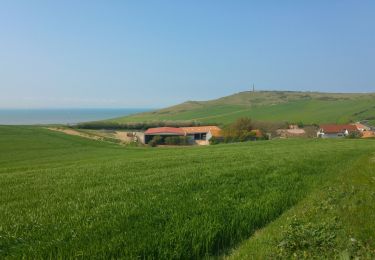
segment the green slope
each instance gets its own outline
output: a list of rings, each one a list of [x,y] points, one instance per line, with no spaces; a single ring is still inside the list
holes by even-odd
[[[94,141],[34,127],[0,127],[0,258],[26,259],[57,258],[144,259],[148,258],[161,259],[190,259],[223,254],[250,237],[258,230],[279,218],[284,213],[320,190],[323,184],[335,178],[347,178],[342,169],[351,169],[362,157],[373,155],[375,144],[374,140],[281,140],[201,147],[177,148],[126,148],[107,143]],[[357,203],[357,210],[366,210],[368,201]],[[367,185],[366,196],[373,196],[372,187]],[[362,236],[371,242],[374,232]],[[354,222],[348,228],[353,229],[362,224]],[[374,249],[374,244],[369,244],[370,249]],[[367,230],[373,231],[371,224]],[[368,160],[361,163],[366,166]]]
[[[166,120],[193,120],[205,123],[211,123],[224,124],[232,122],[238,117],[249,116],[256,120],[265,121],[274,121],[303,122],[306,124],[321,123],[344,123],[366,119],[370,119],[371,123],[375,121],[375,94],[344,94],[301,92],[269,91],[262,92],[243,92],[215,100],[198,102],[194,101],[190,101],[176,106],[151,112],[144,113],[108,120],[108,122],[116,122],[121,123]]]

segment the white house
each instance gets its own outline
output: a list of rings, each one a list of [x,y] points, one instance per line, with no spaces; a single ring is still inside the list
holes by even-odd
[[[317,133],[317,137],[324,138],[338,138],[347,136],[352,133],[359,132],[358,128],[354,125],[346,124],[338,125],[340,124],[325,124],[327,125],[322,125],[319,127],[319,131]]]

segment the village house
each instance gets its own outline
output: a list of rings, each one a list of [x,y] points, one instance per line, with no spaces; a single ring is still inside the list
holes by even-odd
[[[317,133],[317,137],[324,138],[338,138],[347,136],[353,133],[358,133],[360,132],[356,126],[355,125],[347,124],[327,124],[323,125],[320,125],[319,129]]]
[[[360,132],[361,134],[361,138],[375,138],[375,132],[373,131],[372,131],[371,127],[368,126],[359,122],[356,123],[352,125],[355,125]]]
[[[199,126],[197,127],[180,127],[182,128],[174,127],[166,127],[150,128],[146,131],[144,133],[143,143],[148,144],[155,136],[159,136],[163,138],[170,136],[185,136],[189,137],[189,142],[193,144],[195,143],[199,145],[209,145],[209,140],[213,137],[221,137],[221,129],[216,126]]]
[[[371,129],[370,127],[358,122],[354,124],[352,124],[356,126],[358,130],[362,132],[366,131],[370,131]]]

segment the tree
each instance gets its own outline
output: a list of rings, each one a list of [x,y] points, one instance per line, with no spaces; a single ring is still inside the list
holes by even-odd
[[[252,140],[256,139],[255,138],[255,133],[251,131],[254,129],[252,121],[249,117],[243,117],[238,119],[233,123],[223,130],[223,132],[224,142],[228,143],[233,142],[242,142]]]
[[[160,136],[157,135],[153,137],[152,140],[155,144],[159,145],[163,143],[163,138]]]
[[[247,117],[243,117],[238,119],[231,125],[231,128],[236,131],[249,131],[253,130],[253,124],[251,118]]]

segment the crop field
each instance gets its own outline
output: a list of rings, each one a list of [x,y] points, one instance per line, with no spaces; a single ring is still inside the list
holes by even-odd
[[[172,148],[128,148],[109,143],[96,141],[36,127],[12,127],[0,126],[0,258],[126,258],[158,258],[163,259],[200,258],[208,256],[224,256],[249,238],[258,230],[266,227],[314,193],[323,184],[345,175],[343,170],[358,163],[359,158],[374,155],[375,140],[287,140],[265,141],[204,147]]]

